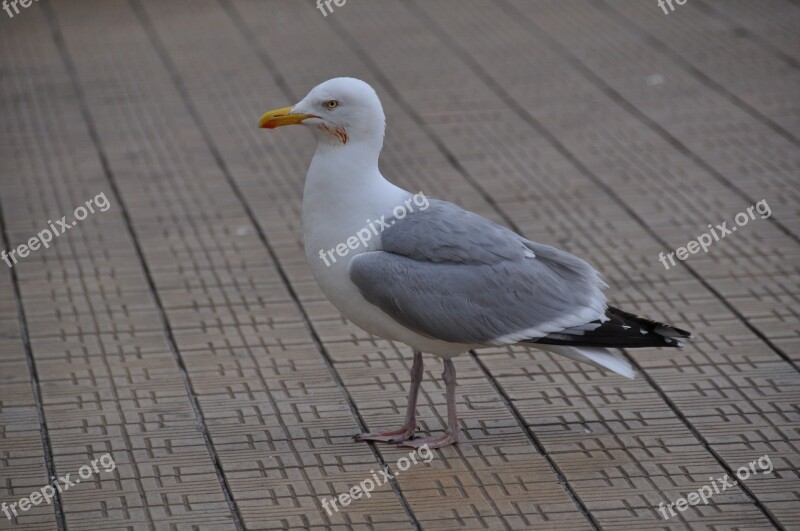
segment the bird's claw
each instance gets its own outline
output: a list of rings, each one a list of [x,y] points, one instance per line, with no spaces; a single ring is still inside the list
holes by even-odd
[[[368,441],[383,442],[393,444],[397,444],[410,439],[414,436],[417,426],[404,426],[398,429],[372,433],[373,432],[357,434],[353,437],[353,441]]]
[[[399,446],[405,447],[418,448],[425,446],[431,449],[443,447],[458,443],[460,438],[459,433],[446,433],[442,435],[420,438],[406,440],[399,443]]]

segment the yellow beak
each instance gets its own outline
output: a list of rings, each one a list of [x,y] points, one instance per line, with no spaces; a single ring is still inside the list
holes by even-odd
[[[301,124],[303,120],[313,117],[313,115],[294,113],[291,112],[293,107],[290,106],[265,113],[260,119],[259,124],[259,128],[267,128],[271,129],[283,126]]]

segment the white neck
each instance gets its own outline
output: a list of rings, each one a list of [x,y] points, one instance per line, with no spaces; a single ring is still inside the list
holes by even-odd
[[[319,141],[306,178],[303,200],[303,218],[306,255],[312,267],[319,261],[319,249],[327,250],[335,247],[367,226],[367,220],[375,220],[391,213],[392,209],[407,199],[410,193],[388,182],[381,174],[378,167],[379,146],[374,141],[352,140],[345,145]],[[360,252],[375,248],[381,239],[377,237],[370,242],[370,247],[349,252],[347,259],[336,263],[342,265]]]

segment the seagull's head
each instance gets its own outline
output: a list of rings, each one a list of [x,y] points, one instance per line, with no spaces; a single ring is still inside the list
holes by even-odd
[[[385,118],[380,100],[372,87],[365,82],[354,78],[341,77],[328,80],[315,87],[297,104],[265,113],[260,119],[259,127],[271,129],[287,125],[300,124],[310,126],[315,130],[320,141],[334,145],[345,145],[349,143],[376,142],[382,145],[385,128]]]

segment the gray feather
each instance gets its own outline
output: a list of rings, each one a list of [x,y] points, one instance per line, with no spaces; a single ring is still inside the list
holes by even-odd
[[[449,342],[492,345],[513,343],[584,325],[591,321],[603,319],[606,303],[602,290],[605,286],[596,271],[584,261],[568,253],[530,241],[499,225],[447,202],[432,200],[426,210],[413,212],[381,233],[381,250],[367,252],[354,257],[349,266],[349,276],[365,298],[404,325],[426,336]]]

